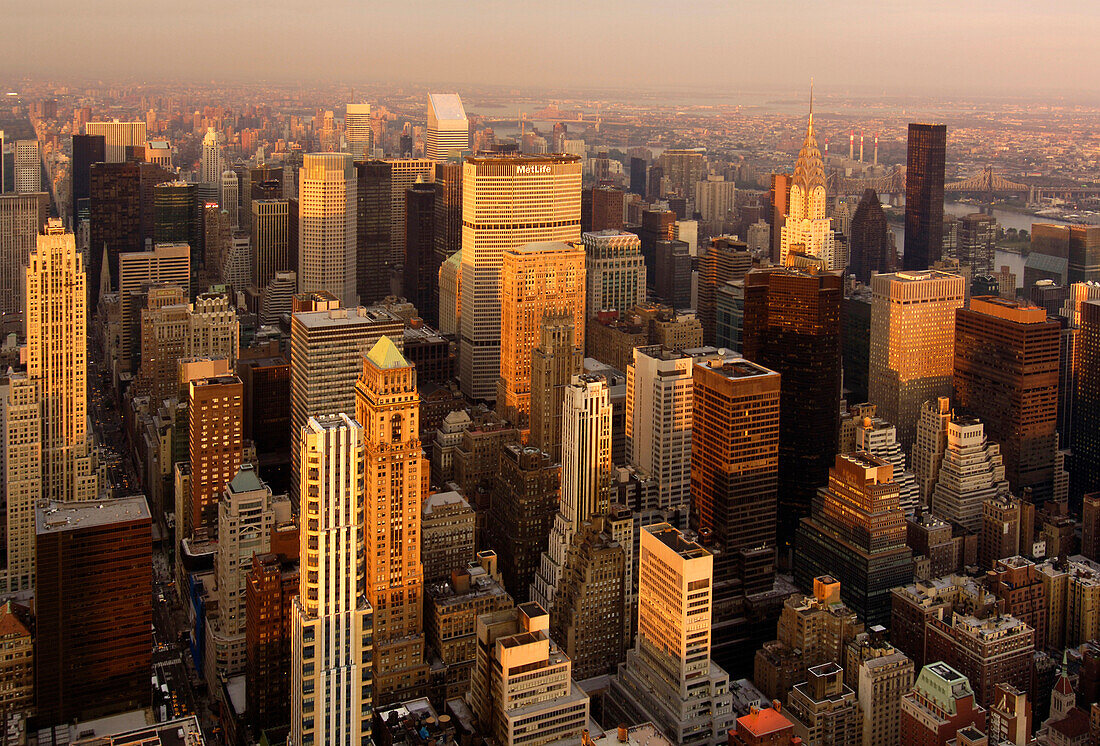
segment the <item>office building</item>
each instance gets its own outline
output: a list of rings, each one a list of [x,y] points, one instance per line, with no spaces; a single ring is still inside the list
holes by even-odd
[[[378,302],[390,294],[389,269],[389,257],[392,227],[392,198],[391,187],[392,167],[389,162],[377,160],[354,163],[357,183],[356,214],[357,229],[356,246],[356,284],[361,302],[368,304]]]
[[[380,338],[363,359],[361,372],[355,387],[357,420],[363,423],[366,505],[367,514],[374,517],[365,528],[367,587],[367,598],[374,611],[373,633],[375,703],[390,704],[415,697],[427,685],[428,669],[425,659],[422,615],[423,571],[420,554],[421,474],[426,465],[421,453],[419,434],[419,402],[415,371],[388,335]]]
[[[529,597],[529,589],[540,566],[542,552],[546,551],[554,518],[558,510],[561,466],[546,453],[534,447],[524,447],[518,444],[506,444],[500,449],[499,466],[492,493],[492,510],[486,518],[487,543],[495,549],[499,557],[503,583],[513,597],[522,603]]]
[[[474,532],[475,520],[473,507],[457,491],[437,492],[423,497],[421,509],[421,555],[423,567],[423,582],[425,586],[447,581],[453,571],[465,568],[475,557]]]
[[[576,242],[580,240],[580,191],[582,163],[578,156],[532,156],[492,155],[469,158],[465,161],[463,175],[462,243],[460,273],[459,316],[461,348],[460,377],[463,393],[475,399],[492,399],[496,394],[496,383],[500,376],[501,327],[500,322],[500,271],[505,250],[544,241]]]
[[[260,292],[259,320],[262,325],[277,325],[283,316],[289,316],[292,311],[293,300],[297,287],[297,272],[289,271],[287,272],[276,272],[272,280]]]
[[[104,138],[104,161],[110,163],[124,163],[127,159],[127,148],[134,146],[145,146],[147,138],[146,123],[142,121],[122,122],[115,120],[108,122],[86,122],[85,127],[86,136],[99,136]]]
[[[294,313],[291,319],[290,363],[291,411],[291,498],[300,506],[296,485],[300,480],[299,446],[301,429],[310,417],[354,411],[355,403],[355,383],[360,372],[362,358],[383,335],[388,336],[402,346],[404,321],[382,307],[340,308],[338,301],[319,299],[313,303],[314,310]]]
[[[42,404],[42,498],[65,501],[93,499],[97,494],[96,475],[92,466],[92,441],[87,429],[87,300],[84,266],[72,233],[66,233],[57,220],[51,220],[29,256],[25,284],[26,369],[28,377],[37,381]]]
[[[425,137],[425,158],[433,160],[442,161],[458,157],[470,149],[469,134],[469,123],[460,97],[457,93],[449,94],[428,94],[427,127]]]
[[[4,535],[5,561],[0,578],[0,589],[7,594],[33,590],[35,580],[34,507],[42,496],[42,403],[37,380],[9,369],[6,379],[0,386],[0,476],[3,480],[5,500],[4,513]]]
[[[291,644],[293,633],[293,600],[298,596],[300,581],[298,563],[276,554],[255,554],[250,561],[245,587],[246,625],[246,712],[252,726],[261,729],[290,724],[290,678]]]
[[[501,297],[500,316],[500,377],[496,399],[498,411],[506,418],[520,426],[528,424],[531,405],[531,374],[532,352],[541,342],[544,318],[562,315],[571,316],[574,326],[573,334],[576,346],[583,348],[585,325],[585,254],[581,245],[556,242],[530,244],[502,252],[500,278]]]
[[[887,643],[875,649],[872,654],[858,664],[856,689],[859,705],[863,714],[861,746],[900,746],[900,709],[902,697],[911,689],[914,679],[914,666],[912,661],[903,653]]]
[[[976,704],[987,708],[994,704],[995,686],[1000,683],[1007,683],[1019,689],[1030,688],[1032,671],[1032,656],[1035,650],[1035,634],[1032,628],[1011,614],[993,613],[982,617],[957,611],[942,619],[933,616],[928,623],[927,656],[932,660],[943,661],[967,678],[973,690]]]
[[[345,414],[309,418],[301,430],[301,514],[311,518],[303,522],[300,534],[301,567],[299,594],[293,602],[290,704],[290,741],[303,746],[331,743],[360,744],[370,741],[374,698],[372,686],[372,608],[367,599],[363,464],[364,452],[362,427]]]
[[[621,231],[623,226],[623,204],[624,192],[611,186],[601,185],[583,190],[581,196],[581,220],[583,233],[609,231]]]
[[[724,744],[734,719],[728,674],[710,659],[714,569],[712,554],[665,522],[640,528],[638,611],[638,630],[635,644],[613,678],[605,704],[606,719],[630,723],[651,720],[673,744]]]
[[[89,206],[91,164],[106,161],[106,147],[104,135],[80,134],[73,134],[72,139],[71,203],[70,207],[74,218],[74,222],[87,219]]]
[[[946,125],[910,123],[908,129],[905,227],[903,268],[908,271],[925,271],[942,257],[944,185],[946,142]]]
[[[1033,732],[1032,725],[1031,705],[1026,692],[1006,683],[996,685],[994,700],[988,710],[988,733],[993,743],[1010,744],[1014,746],[1026,746],[1031,741]]]
[[[658,507],[668,510],[687,510],[690,501],[693,399],[694,384],[693,377],[694,358],[686,354],[657,351],[649,348],[634,348],[634,362],[627,368],[626,397],[626,459],[630,463],[656,479],[658,486]]]
[[[421,318],[430,325],[438,326],[438,277],[440,264],[437,260],[434,234],[436,189],[434,183],[416,183],[406,191],[406,252],[403,258],[403,294],[417,309]]]
[[[648,289],[653,290],[657,278],[656,255],[656,245],[658,241],[670,241],[675,239],[676,214],[670,210],[652,209],[643,209],[641,216],[641,224],[634,229],[640,239],[641,251],[646,266]]]
[[[715,333],[714,346],[729,349],[740,354],[743,341],[744,311],[744,280],[727,283],[719,287],[715,293]],[[849,345],[845,345],[846,353]],[[845,381],[849,380],[846,374]]]
[[[826,485],[819,490],[810,516],[802,519],[798,529],[794,567],[795,580],[802,588],[809,588],[814,577],[829,573],[840,582],[842,599],[869,625],[888,623],[890,618],[891,588],[911,582],[913,575],[912,553],[906,542],[905,515],[899,500],[899,487],[893,480],[893,466],[889,462],[865,452],[837,456]]]
[[[356,161],[370,158],[372,141],[370,124],[371,112],[369,103],[348,103],[345,110],[344,127],[344,135],[348,151]]]
[[[1080,305],[1080,324],[1074,346],[1072,364],[1074,379],[1074,390],[1071,426],[1072,436],[1073,466],[1070,472],[1074,495],[1100,490],[1100,301],[1089,300]]]
[[[34,654],[33,617],[29,608],[9,600],[0,607],[0,648],[3,652],[3,661],[0,665],[0,681],[3,685],[3,690],[0,694],[0,712],[7,714],[32,712],[34,705]]]
[[[251,281],[259,290],[263,291],[279,272],[297,271],[297,232],[298,228],[297,201],[278,199],[252,199],[251,204],[251,252],[252,256]]]
[[[193,253],[193,261],[197,265],[204,242],[203,228],[200,213],[200,204],[196,198],[196,185],[173,179],[153,186],[154,212],[154,229],[153,238],[156,243],[188,243]]]
[[[1048,318],[1045,310],[1021,301],[1012,301],[994,297],[971,298],[969,307],[956,311],[954,355],[954,389],[956,406],[983,420],[987,437],[1000,444],[1008,482],[1014,493],[1021,494],[1030,487],[1038,503],[1052,495],[1055,457],[1058,446],[1057,424],[1060,324]]]
[[[865,284],[869,283],[872,274],[893,272],[897,270],[897,256],[890,238],[889,229],[878,195],[873,189],[867,189],[857,207],[851,222],[849,242],[849,269],[852,275]]]
[[[37,583],[35,597],[35,700],[38,723],[48,726],[105,716],[148,706],[152,642],[152,530],[150,513],[144,496],[77,503],[42,501],[35,508]]]
[[[743,281],[746,273],[752,268],[752,256],[746,244],[728,236],[720,236],[711,240],[710,246],[699,257],[697,316],[703,328],[704,344],[716,345],[717,323],[717,294],[719,289],[732,282]]]
[[[172,157],[173,150],[169,140],[161,140],[150,140],[146,142],[144,150],[144,160],[170,170],[173,169]]]
[[[805,139],[799,153],[789,191],[786,212],[780,235],[779,264],[788,265],[792,254],[797,253],[820,259],[825,270],[845,270],[847,263],[844,248],[837,244],[831,218],[827,217],[827,200],[824,167],[815,134],[811,101],[811,107]]]
[[[637,157],[631,157],[629,164],[629,192],[638,195],[644,199],[647,193],[646,185],[647,179],[647,163],[645,158]]]
[[[789,267],[752,271],[745,275],[745,309],[742,352],[745,358],[779,373],[782,377],[780,412],[779,469],[779,501],[780,535],[788,547],[800,519],[809,514],[811,502],[819,487],[826,482],[836,451],[841,392],[841,329],[842,275],[836,272],[813,273]]]
[[[582,238],[586,253],[586,313],[590,318],[605,310],[627,311],[646,301],[646,274],[644,261],[640,252],[640,241],[636,234],[618,230],[603,230],[598,232],[584,232]]]
[[[298,274],[299,292],[308,293],[324,291],[332,293],[346,307],[355,307],[358,297],[356,282],[356,214],[357,198],[355,173],[350,155],[337,153],[319,153],[305,155],[298,186],[299,210],[299,229]]]
[[[439,266],[460,250],[462,245],[462,210],[463,196],[462,183],[463,167],[461,163],[450,162],[435,164],[435,175],[436,193],[435,210],[436,216],[434,230],[437,257],[436,261]]]
[[[694,196],[695,185],[699,182],[705,180],[707,171],[707,159],[705,149],[699,148],[691,149],[667,149],[657,158],[657,164],[662,170],[662,177],[668,179],[670,189],[677,197],[690,198]]]
[[[717,236],[730,228],[736,219],[736,187],[734,181],[727,181],[722,176],[709,176],[704,180],[697,181],[694,187],[695,212],[699,214],[709,233]]]
[[[481,616],[477,620],[477,655],[467,702],[480,730],[501,746],[542,746],[561,741],[573,741],[580,737],[589,717],[589,696],[571,680],[572,663],[549,636],[549,614],[536,603],[528,602],[516,607]]]
[[[554,603],[567,553],[575,534],[587,519],[607,511],[612,464],[611,460],[612,414],[607,379],[591,373],[574,376],[564,395],[562,422],[561,502],[552,524],[547,550],[543,554],[531,590],[531,599],[555,614]]]
[[[874,417],[863,417],[855,426],[854,450],[867,452],[893,464],[893,479],[899,488],[899,502],[907,517],[912,518],[921,504],[917,481],[913,472],[905,468],[906,462],[906,455],[897,440],[895,427],[882,419]]]
[[[575,335],[576,321],[571,313],[550,316],[544,316],[541,326],[539,344],[531,352],[531,372],[530,443],[549,454],[554,463],[560,463],[561,448],[562,407],[566,389],[574,376],[582,372],[583,346],[577,344]]]
[[[13,163],[14,167],[14,185],[16,193],[34,193],[42,191],[42,163],[38,140],[19,140],[15,142]]]
[[[124,369],[137,370],[132,364],[132,357],[140,354],[141,310],[140,304],[149,285],[171,285],[185,291],[189,288],[191,276],[191,247],[186,243],[157,243],[152,251],[128,252],[119,255],[119,300],[120,314],[119,363]]]
[[[0,316],[23,313],[24,309],[23,302],[25,298],[25,270],[32,252],[36,246],[38,234],[46,224],[50,199],[46,193],[0,195]]]
[[[912,689],[903,696],[901,707],[901,743],[923,746],[947,746],[955,740],[960,731],[971,730],[985,731],[986,711],[977,701],[970,683],[964,675],[944,662],[936,662],[923,667]]]
[[[991,275],[994,271],[995,247],[998,227],[996,219],[991,215],[983,213],[975,213],[959,218],[957,246],[955,257],[961,265],[969,266],[972,276]]]
[[[240,184],[236,172],[232,170],[225,170],[219,180],[219,205],[228,215],[231,229],[236,232],[240,226]]]
[[[652,281],[654,294],[659,301],[678,310],[684,310],[691,307],[691,287],[692,283],[691,256],[686,242],[677,240],[657,240],[654,249],[653,270],[655,277]]]
[[[1020,502],[1010,495],[1006,494],[985,501],[982,505],[982,523],[979,538],[978,561],[982,567],[993,568],[999,560],[1017,555],[1021,550],[1021,519]]]
[[[222,150],[224,143],[224,135],[212,127],[208,127],[202,141],[200,168],[199,176],[202,183],[207,184],[220,185],[222,176],[226,169],[226,162]],[[226,205],[222,204],[223,210]]]
[[[926,401],[950,395],[954,365],[955,311],[964,304],[965,280],[960,276],[934,270],[876,275],[872,280],[871,331],[869,349],[869,401],[877,406],[878,415],[896,426],[900,443],[906,451],[913,446],[921,406]]]
[[[986,500],[1008,494],[1009,489],[999,445],[987,439],[982,421],[966,415],[953,414],[947,422],[945,446],[936,477],[930,493],[930,505],[933,512],[946,521],[956,523],[975,533],[981,531],[982,517],[982,505]]]
[[[426,158],[400,158],[385,160],[390,166],[390,245],[387,262],[392,265],[399,265],[404,262],[406,254],[406,207],[407,191],[418,183],[432,183],[435,172],[435,162]]]
[[[1036,223],[1033,228],[1029,259],[1041,263],[1040,268],[1047,270],[1043,275],[1064,284],[1070,284],[1100,280],[1100,228],[1089,225],[1055,225]],[[1025,282],[1035,277],[1025,269]]]
[[[795,685],[788,695],[788,703],[785,713],[793,724],[795,736],[807,744],[826,743],[842,746],[859,746],[862,741],[862,715],[855,692],[844,683],[844,669],[834,661],[808,668],[806,681]]]
[[[193,379],[187,384],[189,421],[189,454],[191,481],[189,493],[190,508],[185,515],[177,516],[186,538],[201,527],[216,532],[218,522],[218,499],[225,487],[239,470],[243,456],[243,386],[236,374]]]

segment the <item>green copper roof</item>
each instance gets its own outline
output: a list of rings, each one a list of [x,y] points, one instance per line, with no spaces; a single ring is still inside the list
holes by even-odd
[[[382,336],[366,356],[377,366],[382,369],[394,369],[398,368],[409,367],[409,363],[403,356],[391,339],[387,336]]]

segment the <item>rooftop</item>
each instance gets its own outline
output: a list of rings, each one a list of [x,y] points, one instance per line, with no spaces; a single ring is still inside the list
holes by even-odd
[[[39,501],[35,511],[37,535],[103,526],[121,522],[152,519],[144,494],[127,497],[79,502]]]
[[[658,523],[643,527],[644,530],[652,535],[685,559],[689,559],[708,556],[709,552],[696,542],[686,539],[683,533],[679,530],[666,523]]]
[[[389,322],[404,325],[403,320],[384,307],[378,306],[365,307],[361,306],[354,309],[337,308],[337,309],[301,312],[293,314],[295,322],[309,329],[318,328]]]
[[[466,157],[465,162],[474,165],[512,164],[518,165],[531,164],[565,164],[580,163],[580,156],[567,154],[511,154],[493,153]]]
[[[374,365],[381,369],[397,369],[411,366],[388,336],[383,335],[375,344],[366,356]]]
[[[252,464],[241,464],[238,472],[229,483],[228,487],[229,491],[239,494],[247,492],[262,491],[266,489],[266,485],[259,477]]]
[[[719,357],[701,362],[696,364],[707,369],[721,374],[730,379],[739,379],[769,376],[778,376],[776,372],[728,352],[729,351],[718,350]]]
[[[438,93],[429,95],[429,105],[438,121],[451,121],[466,120],[467,118],[460,96],[456,93]]]

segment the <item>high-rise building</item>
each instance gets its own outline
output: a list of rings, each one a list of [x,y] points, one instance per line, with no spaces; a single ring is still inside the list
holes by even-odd
[[[212,127],[208,127],[202,141],[200,179],[202,183],[220,185],[222,176],[226,169],[226,162],[222,150],[224,143],[224,135]]]
[[[14,185],[16,193],[33,193],[42,191],[42,165],[39,144],[37,140],[19,140],[15,142],[14,155]]]
[[[954,386],[956,406],[983,420],[987,437],[1000,444],[1009,485],[1017,495],[1030,488],[1039,503],[1052,495],[1055,457],[1058,446],[1057,421],[1060,324],[1048,318],[1045,310],[1027,303],[993,297],[971,298],[969,307],[957,310],[955,321],[954,366]]]
[[[695,211],[699,214],[711,234],[722,234],[733,224],[736,214],[736,186],[734,181],[727,181],[722,176],[710,176],[705,180],[698,181],[694,186]]]
[[[554,603],[568,549],[581,524],[592,516],[606,512],[608,506],[611,469],[611,403],[606,379],[600,375],[582,374],[574,377],[564,396],[562,420],[561,506],[554,518],[547,549],[542,555],[540,565],[531,588],[531,599],[555,614]]]
[[[370,160],[355,163],[357,191],[356,283],[361,302],[368,304],[378,302],[390,294],[389,269],[388,271],[392,226],[391,216],[392,208],[391,178],[392,166],[388,161]]]
[[[29,257],[25,285],[25,315],[27,376],[37,381],[42,404],[42,496],[47,499],[64,501],[92,499],[96,496],[96,475],[92,467],[92,443],[87,428],[87,300],[84,266],[72,233],[67,233],[58,220],[51,220]]]
[[[122,163],[127,160],[126,153],[127,147],[136,146],[145,146],[147,137],[147,130],[146,123],[142,121],[121,122],[116,119],[109,122],[87,122],[85,126],[85,132],[87,136],[99,136],[104,138],[104,161],[110,163]]]
[[[450,580],[452,571],[464,569],[475,557],[475,513],[469,502],[456,491],[434,492],[423,497],[421,509],[421,552],[424,586]]]
[[[277,273],[297,270],[297,241],[298,219],[296,201],[280,199],[252,199],[250,219],[252,264],[251,281],[261,292],[274,278]]]
[[[876,649],[873,655],[859,662],[856,689],[860,707],[863,713],[862,746],[900,746],[900,708],[902,696],[911,689],[914,678],[914,664],[906,655],[887,643]]]
[[[35,544],[34,509],[42,494],[42,404],[37,380],[9,370],[6,380],[0,386],[0,477],[3,481],[5,501],[4,512],[4,534],[5,562],[0,577],[0,590],[6,594],[33,590],[35,581]]]
[[[978,561],[983,568],[993,568],[999,560],[1017,555],[1020,550],[1020,502],[1007,494],[986,500],[982,505],[982,522],[979,538]]]
[[[586,252],[587,317],[593,317],[603,310],[614,310],[625,312],[646,301],[646,274],[644,261],[640,252],[640,240],[636,234],[618,230],[605,230],[597,232],[584,232],[582,238]]]
[[[802,587],[809,587],[815,577],[829,573],[840,582],[843,600],[869,625],[887,624],[890,618],[891,588],[911,582],[913,575],[912,553],[906,542],[905,515],[899,501],[899,487],[893,480],[893,464],[863,451],[836,457],[835,465],[830,471],[827,485],[822,487],[815,498],[812,515],[802,519],[798,529],[794,559],[795,581]]]
[[[231,229],[235,231],[239,229],[240,187],[239,180],[235,171],[227,170],[222,173],[220,180],[219,204],[224,212],[228,212]]]
[[[186,243],[157,243],[152,251],[130,252],[119,254],[119,313],[120,319],[119,362],[123,369],[137,369],[132,364],[132,358],[135,352],[140,353],[140,314],[143,289],[150,285],[171,285],[186,291],[189,287],[191,275],[191,247]]]
[[[561,456],[562,418],[562,407],[566,390],[574,376],[582,372],[583,354],[583,345],[576,343],[576,321],[572,313],[544,316],[541,325],[539,343],[531,352],[530,395],[530,443],[548,454],[554,463],[560,463]]]
[[[712,239],[710,245],[699,258],[698,295],[696,314],[702,325],[705,344],[716,345],[717,311],[717,291],[730,282],[743,281],[746,273],[752,268],[752,256],[746,244],[728,236],[720,236]]]
[[[655,277],[652,281],[654,293],[657,299],[677,310],[684,310],[690,308],[692,295],[691,290],[692,281],[691,260],[689,248],[686,242],[678,240],[658,240],[655,244],[654,250],[653,269]]]
[[[807,681],[795,685],[789,693],[786,714],[794,726],[794,734],[805,743],[828,743],[837,746],[859,746],[862,741],[862,715],[855,692],[844,683],[844,669],[837,662],[828,662],[807,669]]]
[[[786,213],[780,236],[780,248],[779,263],[788,264],[791,253],[799,253],[820,259],[825,270],[844,270],[847,265],[846,257],[836,241],[831,219],[827,214],[827,199],[824,167],[814,131],[812,101],[806,135],[797,159],[791,183]]]
[[[905,228],[903,266],[905,270],[920,271],[929,269],[942,255],[944,184],[946,144],[946,125],[910,123],[908,127]]]
[[[451,94],[437,94],[428,94],[427,127],[425,137],[425,156],[429,159],[442,161],[460,156],[470,149],[469,134],[469,123],[460,97],[457,93]]]
[[[417,183],[432,182],[435,174],[435,161],[425,158],[400,158],[385,160],[390,166],[390,245],[386,260],[388,264],[399,265],[404,262],[406,254],[406,209],[407,191]]]
[[[486,519],[486,530],[489,537],[488,544],[494,547],[499,556],[504,585],[512,596],[521,603],[528,599],[530,587],[540,566],[541,556],[548,546],[551,527],[558,509],[561,467],[557,460],[535,447],[524,447],[518,444],[506,444],[500,450],[499,463],[492,493],[492,509]]]
[[[929,506],[932,492],[937,482],[942,459],[947,447],[947,436],[948,424],[953,416],[950,397],[942,396],[924,402],[921,407],[911,454],[911,466],[917,481],[922,506]]]
[[[462,248],[462,182],[463,168],[462,163],[451,163],[436,163],[435,168],[436,199],[435,204],[436,217],[434,231],[437,259],[437,265],[440,265]]]
[[[152,642],[152,529],[150,512],[143,496],[77,503],[41,502],[35,507],[36,552],[35,635],[35,703],[38,722],[50,726],[95,718],[148,706]]]
[[[15,314],[24,312],[25,286],[25,270],[31,253],[37,244],[38,235],[46,223],[50,200],[46,193],[0,195],[0,315]]]
[[[619,231],[623,228],[623,204],[624,192],[611,186],[599,185],[582,191],[581,213],[582,233],[599,232],[610,230]]]
[[[589,717],[589,696],[573,682],[571,674],[572,662],[549,636],[549,614],[536,603],[528,602],[514,608],[483,615],[477,618],[477,656],[467,701],[480,729],[501,746],[539,746],[580,737]]]
[[[552,241],[575,242],[580,241],[580,194],[582,163],[579,157],[566,155],[544,156],[491,155],[468,158],[464,163],[463,189],[460,314],[460,378],[463,392],[472,398],[491,399],[496,395],[496,383],[500,376],[501,308],[500,270],[504,251],[534,242]]]
[[[906,455],[897,440],[895,426],[877,417],[864,417],[855,427],[854,450],[867,452],[893,464],[893,479],[899,488],[899,502],[907,517],[913,517],[920,502],[919,488],[914,473],[906,468]]]
[[[334,153],[306,154],[301,170],[298,187],[299,209],[299,229],[298,274],[299,292],[308,293],[322,291],[331,292],[346,307],[354,307],[357,303],[356,271],[357,187],[352,160],[348,154]]]
[[[843,277],[837,272],[816,273],[786,267],[764,270],[751,270],[745,277],[745,309],[742,353],[745,358],[782,375],[780,412],[779,469],[779,504],[780,538],[789,546],[800,518],[809,514],[811,502],[819,487],[826,482],[836,451],[841,392],[841,313]]]
[[[153,189],[154,199],[154,231],[153,238],[156,243],[187,243],[191,247],[193,262],[197,267],[200,258],[204,237],[199,203],[196,196],[196,188],[194,184],[176,180],[156,184]]]
[[[1021,690],[1007,683],[1001,683],[996,686],[994,700],[988,711],[988,733],[993,743],[1012,744],[1012,746],[1025,746],[1030,743],[1033,735],[1031,707],[1026,690]]]
[[[291,496],[300,509],[301,502],[295,488],[300,480],[300,432],[310,417],[353,411],[355,404],[354,390],[363,357],[384,334],[403,346],[403,321],[386,309],[379,307],[345,309],[333,300],[317,300],[314,310],[292,314],[290,347],[291,427]]]
[[[1035,651],[1035,634],[1032,628],[1011,614],[993,613],[983,618],[957,610],[943,619],[932,617],[928,623],[927,654],[931,660],[943,661],[966,677],[973,688],[976,703],[984,707],[994,704],[994,691],[997,684],[1008,683],[1019,689],[1029,689],[1031,681],[1032,656]]]
[[[638,195],[644,199],[647,192],[646,186],[647,178],[647,163],[645,158],[637,157],[631,157],[629,165],[630,193]]]
[[[960,218],[958,222],[958,242],[955,256],[961,265],[970,266],[972,276],[989,275],[994,271],[995,246],[997,233],[997,222],[994,216],[983,213],[975,213]]]
[[[364,451],[362,427],[345,414],[309,418],[301,430],[301,515],[305,517],[300,534],[301,568],[299,594],[293,601],[290,740],[297,745],[330,743],[359,744],[370,742],[374,698],[372,687],[372,607],[367,599],[364,497]]]
[[[983,504],[986,500],[1007,494],[1009,489],[999,445],[987,439],[983,423],[976,418],[959,414],[953,414],[947,423],[945,447],[930,495],[931,510],[939,517],[949,522],[954,522],[977,534],[981,529]]]
[[[344,135],[348,150],[356,161],[363,160],[371,156],[371,129],[370,124],[371,108],[369,103],[350,103],[346,105],[344,124]]]
[[[367,598],[374,611],[373,635],[375,704],[392,704],[419,696],[427,683],[428,667],[425,661],[423,626],[423,570],[420,554],[421,473],[427,462],[422,458],[419,435],[419,395],[416,388],[416,373],[389,336],[382,336],[363,359],[361,372],[355,387],[357,420],[363,424],[366,511],[373,518],[365,528]]]
[[[73,134],[72,139],[71,208],[74,222],[87,219],[89,206],[91,164],[106,161],[106,148],[104,135],[82,134]]]
[[[897,270],[897,255],[889,239],[889,228],[877,193],[872,189],[867,189],[862,198],[851,221],[849,244],[849,267],[852,274],[863,283],[870,283],[871,274],[893,272]]]
[[[291,642],[293,635],[293,601],[299,593],[300,576],[297,562],[287,561],[279,555],[270,553],[252,556],[245,589],[246,621],[246,690],[248,719],[254,727],[261,729],[288,724],[290,720],[290,680]]]
[[[965,280],[960,276],[934,270],[876,275],[872,280],[872,310],[869,355],[869,400],[877,406],[878,415],[895,425],[902,447],[907,450],[913,446],[921,405],[928,400],[950,395],[954,363],[955,311],[964,304]]]
[[[944,662],[936,662],[923,667],[911,691],[903,695],[901,707],[901,743],[906,744],[918,744],[922,746],[946,746],[954,742],[958,733],[968,728],[984,731],[986,720],[986,710],[977,702],[970,683],[964,675]]]
[[[728,674],[711,660],[711,630],[714,570],[712,554],[665,522],[642,527],[639,532],[638,629],[635,644],[613,678],[605,706],[608,713],[627,723],[651,720],[673,744],[724,744],[734,717]]]
[[[0,607],[0,648],[5,655],[0,667],[0,679],[4,684],[4,690],[0,697],[0,710],[6,713],[34,711],[34,652],[33,619],[29,608],[9,600]]]
[[[416,183],[406,191],[406,252],[404,256],[403,281],[403,294],[417,309],[421,318],[432,327],[438,325],[438,278],[440,263],[437,259],[434,234],[435,224],[435,204],[437,192],[434,183]]]
[[[500,377],[496,399],[498,409],[504,417],[521,426],[526,426],[530,415],[532,351],[540,344],[544,319],[549,316],[567,315],[573,319],[575,344],[583,349],[585,324],[585,253],[581,245],[556,242],[530,244],[502,251],[500,278],[501,297],[500,314]]]
[[[695,358],[682,353],[659,352],[648,348],[635,348],[633,363],[627,368],[626,399],[626,460],[658,481],[658,508],[687,511],[690,500],[693,402]]]
[[[1074,346],[1072,365],[1074,377],[1074,392],[1071,428],[1072,434],[1073,467],[1071,473],[1074,495],[1100,490],[1100,301],[1090,300],[1080,304],[1080,325]]]
[[[197,528],[204,527],[215,533],[218,525],[218,498],[241,466],[243,455],[243,386],[236,374],[191,380],[188,384],[190,487],[190,509],[185,515],[177,517],[183,527],[183,535],[189,537]]]
[[[707,168],[707,160],[705,148],[693,148],[691,149],[672,149],[666,150],[658,157],[657,162],[663,170],[663,176],[669,180],[669,186],[678,197],[693,198],[695,185],[706,178]]]

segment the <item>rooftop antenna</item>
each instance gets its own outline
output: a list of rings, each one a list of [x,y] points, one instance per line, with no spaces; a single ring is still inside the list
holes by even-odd
[[[813,111],[813,86],[814,84],[813,77],[811,77],[810,93],[809,106],[809,120],[812,125]]]

